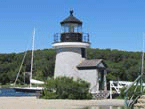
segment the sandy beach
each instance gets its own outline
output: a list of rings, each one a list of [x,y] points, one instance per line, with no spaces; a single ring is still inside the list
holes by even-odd
[[[116,99],[115,100],[111,99],[113,100],[108,99],[104,100],[56,100],[54,99],[52,100],[38,99],[34,97],[0,97],[0,109],[79,109],[90,106],[97,106],[104,105],[119,106],[123,106],[124,104],[124,100],[120,100]]]

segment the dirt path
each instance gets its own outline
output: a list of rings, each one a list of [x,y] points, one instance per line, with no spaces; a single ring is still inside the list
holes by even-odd
[[[119,106],[123,106],[124,102],[124,100],[109,100],[111,99],[103,100],[54,100],[54,99],[52,100],[38,99],[34,97],[0,97],[0,109],[77,109],[86,107],[91,106],[104,105]]]

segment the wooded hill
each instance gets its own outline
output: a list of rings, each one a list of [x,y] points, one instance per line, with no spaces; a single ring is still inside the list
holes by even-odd
[[[139,75],[141,67],[141,59],[142,53],[140,52],[130,52],[114,50],[106,49],[102,50],[98,49],[93,49],[89,48],[88,50],[87,48],[87,58],[90,59],[104,59],[104,62],[107,64],[109,73],[108,72],[107,78],[108,82],[110,80],[116,80],[131,81],[135,80],[138,75]],[[54,49],[46,49],[44,50],[35,50],[34,55],[33,77],[35,79],[41,80],[45,80],[50,77],[53,77],[54,73],[55,57],[56,53]],[[22,53],[14,54],[16,53],[8,54],[0,54],[0,82],[1,84],[12,83],[14,82],[17,74],[19,70],[24,54],[24,52]],[[31,64],[30,65],[31,59],[31,51],[27,51],[27,54],[21,71],[19,79],[20,83],[23,84],[24,78],[24,73],[22,72],[30,72],[30,68]],[[29,83],[28,79],[28,75],[26,75],[26,83]]]

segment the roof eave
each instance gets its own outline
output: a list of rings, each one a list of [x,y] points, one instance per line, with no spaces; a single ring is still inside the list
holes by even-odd
[[[81,25],[82,25],[82,22],[72,21],[63,21],[59,23],[61,24],[61,25],[69,23],[75,23]]]

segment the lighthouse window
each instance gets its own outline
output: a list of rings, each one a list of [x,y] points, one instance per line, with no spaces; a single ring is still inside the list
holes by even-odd
[[[86,58],[85,48],[81,48],[81,52],[82,58]]]

